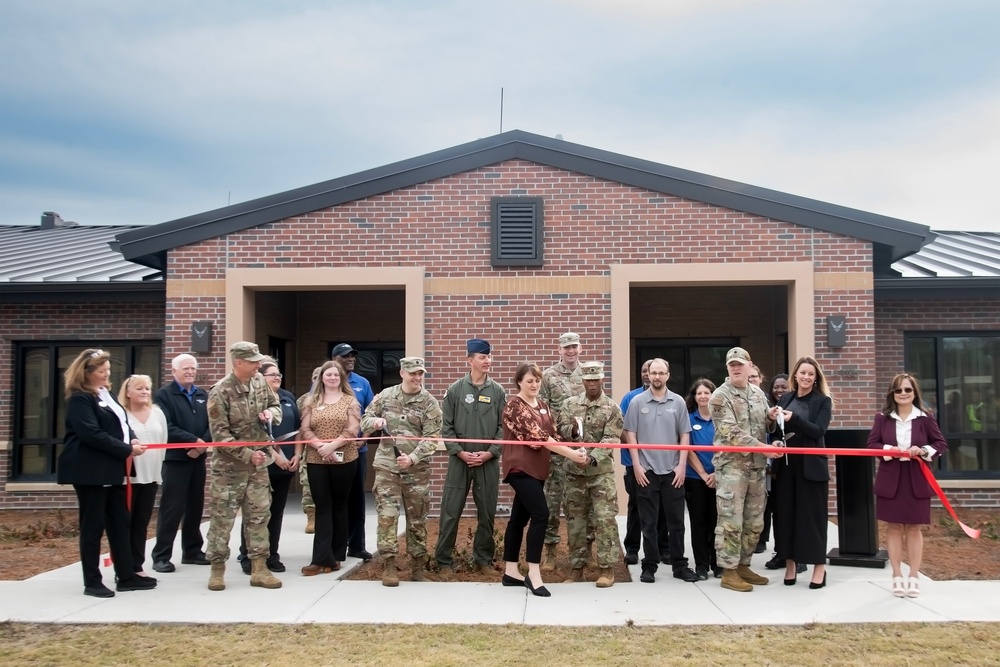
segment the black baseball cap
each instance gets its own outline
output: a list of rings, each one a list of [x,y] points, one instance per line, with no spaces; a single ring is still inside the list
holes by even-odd
[[[346,343],[340,343],[335,346],[332,351],[331,356],[334,357],[339,357],[343,356],[356,355],[357,353],[351,345]]]

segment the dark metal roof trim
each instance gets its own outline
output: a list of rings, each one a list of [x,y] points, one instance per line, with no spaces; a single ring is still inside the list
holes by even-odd
[[[116,244],[126,259],[162,269],[166,250],[315,211],[517,158],[620,183],[873,242],[887,247],[890,262],[916,252],[934,236],[927,226],[805,198],[516,130],[347,176],[119,234]]]

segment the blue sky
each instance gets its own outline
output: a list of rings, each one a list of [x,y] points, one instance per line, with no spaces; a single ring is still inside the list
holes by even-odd
[[[216,0],[4,0],[0,13],[0,224],[35,224],[46,209],[85,224],[156,223],[367,169],[498,133],[500,90],[504,89],[503,127],[565,138],[569,141],[945,229],[1000,231],[993,203],[1000,146],[1000,2],[841,0],[835,3],[771,0],[548,0],[379,2]]]

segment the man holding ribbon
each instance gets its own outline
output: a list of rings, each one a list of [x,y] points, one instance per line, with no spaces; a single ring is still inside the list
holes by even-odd
[[[459,522],[471,487],[477,513],[477,528],[474,536],[472,553],[476,572],[491,571],[495,548],[493,533],[499,481],[500,444],[484,442],[460,442],[447,439],[445,445],[449,455],[447,472],[441,504],[438,540],[435,551],[435,557],[443,580],[451,580],[453,573],[453,553]],[[498,440],[502,438],[501,416],[506,402],[506,390],[488,376],[492,361],[490,342],[474,337],[467,342],[469,373],[449,387],[442,402],[443,420],[442,437],[478,440]]]
[[[234,370],[210,390],[208,400],[208,417],[213,442],[219,445],[212,449],[212,479],[210,487],[210,522],[207,539],[208,544],[207,557],[212,564],[208,588],[213,591],[224,590],[225,564],[230,555],[229,541],[237,511],[241,511],[246,529],[247,554],[251,562],[251,587],[280,588],[282,584],[267,568],[266,561],[270,553],[267,527],[270,517],[270,483],[266,467],[273,461],[268,425],[282,423],[282,409],[278,398],[258,371],[264,357],[256,344],[244,341],[235,343],[229,348]],[[238,445],[225,445],[232,442],[245,443]]]

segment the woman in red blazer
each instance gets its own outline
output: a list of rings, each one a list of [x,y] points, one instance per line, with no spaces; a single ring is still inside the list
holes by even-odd
[[[897,597],[920,597],[918,578],[923,546],[921,526],[930,523],[930,500],[933,494],[930,486],[922,474],[919,463],[910,459],[919,457],[930,463],[947,449],[947,444],[935,419],[929,414],[922,401],[918,382],[911,374],[896,374],[891,383],[881,413],[877,414],[867,442],[868,448],[902,451],[909,455],[904,457],[884,457],[879,466],[874,485],[876,500],[876,518],[887,523],[887,547],[892,573],[892,593]],[[904,536],[909,560],[909,582],[905,584],[901,571]]]

